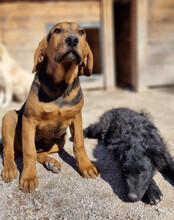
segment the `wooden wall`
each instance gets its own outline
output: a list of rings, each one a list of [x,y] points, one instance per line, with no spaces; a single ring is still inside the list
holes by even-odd
[[[147,61],[148,66],[147,71],[147,78],[146,78],[148,85],[157,85],[174,84],[174,0],[148,0],[148,27],[147,34],[148,32]]]
[[[149,87],[157,86],[174,85],[174,0],[131,0],[132,6],[131,12],[132,46],[132,73],[134,84],[134,88],[138,91],[143,90]]]
[[[33,62],[33,58],[34,52],[38,44],[41,40],[46,34],[46,24],[51,23],[56,23],[64,21],[87,22],[100,22],[100,4],[99,0],[89,1],[42,1],[38,2],[16,1],[2,1],[0,4],[0,41],[5,43],[10,53],[17,61],[22,67],[27,69],[30,71],[32,70]]]

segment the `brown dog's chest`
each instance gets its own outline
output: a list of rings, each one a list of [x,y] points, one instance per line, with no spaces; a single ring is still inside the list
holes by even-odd
[[[56,138],[56,139],[60,138],[63,134],[65,134],[67,127],[67,125],[63,124],[59,121],[56,123],[41,123],[36,130],[36,134],[37,134],[41,137],[48,139]]]
[[[66,131],[67,127],[71,125],[72,121],[75,119],[76,115],[80,112],[83,105],[83,97],[78,78],[77,78],[73,85],[62,93],[58,98],[52,101],[45,99],[46,95],[41,89],[43,87],[39,86],[37,87],[33,82],[33,84],[29,97],[26,104],[25,111],[25,115],[31,117],[31,120],[34,120],[36,127],[36,139],[44,138],[49,139],[55,138],[57,139],[61,137]]]
[[[42,112],[41,117],[42,119],[36,129],[36,134],[44,138],[50,139],[55,138],[57,139],[61,137],[66,132],[67,128],[71,123],[72,120],[75,116],[75,111],[73,111],[73,107],[72,109],[67,109],[63,111],[58,111],[47,113],[49,112]],[[72,113],[67,114],[68,111]]]

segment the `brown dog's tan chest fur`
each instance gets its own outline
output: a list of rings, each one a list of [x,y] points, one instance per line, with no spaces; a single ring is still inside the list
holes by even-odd
[[[40,138],[41,137],[50,139],[53,138],[59,138],[65,133],[67,129],[71,124],[73,119],[74,119],[76,114],[78,114],[83,106],[83,98],[82,94],[79,101],[77,104],[68,106],[69,102],[71,105],[71,101],[76,97],[77,97],[78,91],[81,90],[80,85],[79,84],[76,88],[71,90],[67,95],[63,95],[59,97],[53,101],[44,103],[44,102],[41,103],[38,96],[37,92],[32,89],[31,89],[28,100],[26,102],[25,106],[24,113],[32,124],[34,123],[36,127],[36,139],[38,134]],[[61,99],[61,102],[58,102],[57,99]],[[63,102],[65,106],[61,106]]]
[[[54,110],[53,110],[50,112],[45,112],[44,109],[44,107],[40,113],[40,119],[37,123],[36,131],[39,135],[44,137],[45,138],[60,138],[66,131],[69,125],[70,126],[72,122],[72,121],[77,113],[79,112],[82,106],[82,100],[77,106],[71,107],[66,107],[60,108],[54,104],[55,106]]]
[[[75,117],[76,114],[79,113],[83,105],[83,97],[82,99],[77,105],[69,107],[67,106],[64,107],[60,107],[54,103],[48,104],[43,104],[37,108],[37,110],[35,113],[35,108],[31,110],[30,108],[31,120],[33,120],[35,124],[36,122],[36,134],[45,138],[59,138],[66,132],[67,128],[71,125],[72,121]]]

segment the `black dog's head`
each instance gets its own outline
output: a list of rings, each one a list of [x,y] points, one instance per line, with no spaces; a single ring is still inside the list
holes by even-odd
[[[155,171],[155,166],[152,162],[152,161],[146,154],[143,147],[142,147],[140,143],[139,144],[134,142],[133,143],[129,140],[128,144],[124,143],[117,145],[117,147],[113,146],[112,147],[114,156],[119,162],[123,179],[123,181],[125,188],[126,196],[128,200],[129,201],[134,202],[138,201],[142,199],[151,181]]]
[[[153,177],[155,168],[151,162],[151,160],[146,156],[144,156],[140,158],[132,158],[129,162],[124,159],[120,161],[121,168],[123,180],[125,188],[126,196],[129,201],[133,202],[138,201],[142,199]]]

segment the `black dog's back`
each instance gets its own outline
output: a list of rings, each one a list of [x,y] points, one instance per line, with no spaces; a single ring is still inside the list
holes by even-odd
[[[138,141],[141,141],[142,137],[150,139],[149,138],[149,129],[151,132],[151,136],[156,134],[156,138],[161,144],[162,139],[161,139],[157,129],[149,119],[148,115],[145,113],[138,113],[130,109],[126,108],[116,108],[118,109],[113,109],[104,113],[100,118],[98,122],[90,125],[89,127],[84,130],[84,136],[90,138],[96,138],[100,140],[107,146],[113,141],[120,139],[124,139],[125,142],[126,137],[130,136],[129,137],[133,136],[138,140],[139,137],[141,139]]]
[[[84,136],[90,138],[96,138],[102,142],[106,146],[108,150],[114,151],[116,158],[118,158],[117,155],[128,151],[134,155],[138,155],[142,153],[146,154],[154,160],[153,156],[156,156],[156,154],[164,154],[167,150],[164,142],[160,135],[158,130],[155,126],[150,120],[148,115],[144,112],[138,113],[128,108],[116,108],[118,109],[113,109],[106,112],[102,115],[97,123],[92,124],[84,130]],[[162,162],[164,163],[168,162],[163,160],[159,164],[157,160],[153,162],[156,163],[157,169],[161,170],[161,166],[163,166]]]

